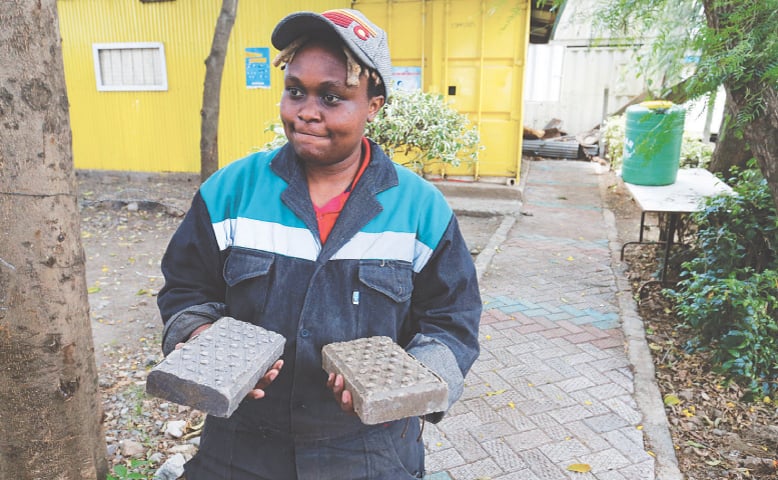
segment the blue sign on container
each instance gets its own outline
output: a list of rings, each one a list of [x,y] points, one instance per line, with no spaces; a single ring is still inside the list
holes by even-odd
[[[250,47],[245,49],[246,55],[245,61],[246,79],[246,88],[270,88],[270,68],[269,47]]]

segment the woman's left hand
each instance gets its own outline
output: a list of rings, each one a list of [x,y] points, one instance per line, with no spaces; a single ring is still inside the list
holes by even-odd
[[[342,411],[348,413],[355,414],[351,392],[345,389],[345,382],[343,376],[339,374],[330,373],[327,382],[327,387],[332,390],[334,398],[338,403]]]

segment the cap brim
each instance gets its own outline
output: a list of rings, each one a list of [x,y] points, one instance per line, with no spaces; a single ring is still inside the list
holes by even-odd
[[[319,14],[312,12],[298,12],[289,15],[280,21],[276,26],[271,36],[271,41],[274,47],[279,50],[283,50],[292,42],[303,35],[310,35],[314,33],[321,32],[333,33],[339,37],[338,33],[334,26]]]

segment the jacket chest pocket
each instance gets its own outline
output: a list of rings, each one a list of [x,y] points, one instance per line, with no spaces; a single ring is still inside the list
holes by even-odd
[[[225,261],[223,275],[227,285],[226,302],[229,306],[231,314],[237,318],[249,321],[253,320],[264,311],[270,285],[270,279],[274,258],[272,254],[257,251],[238,248],[233,248]]]
[[[413,273],[412,266],[409,262],[380,260],[362,260],[359,266],[360,291],[356,293],[357,297],[351,300],[359,303],[359,336],[387,335],[394,339],[398,338],[402,324],[408,317],[410,310],[410,301],[413,291]]]

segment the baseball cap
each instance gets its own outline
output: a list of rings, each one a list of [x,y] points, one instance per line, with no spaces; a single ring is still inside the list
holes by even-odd
[[[386,96],[388,96],[392,70],[391,61],[386,33],[370,21],[360,11],[348,9],[336,9],[324,12],[320,14],[308,11],[292,13],[281,20],[276,26],[271,36],[271,42],[276,49],[282,50],[295,40],[304,35],[311,37],[323,32],[335,32],[358,60],[366,66],[376,71],[381,78]]]

